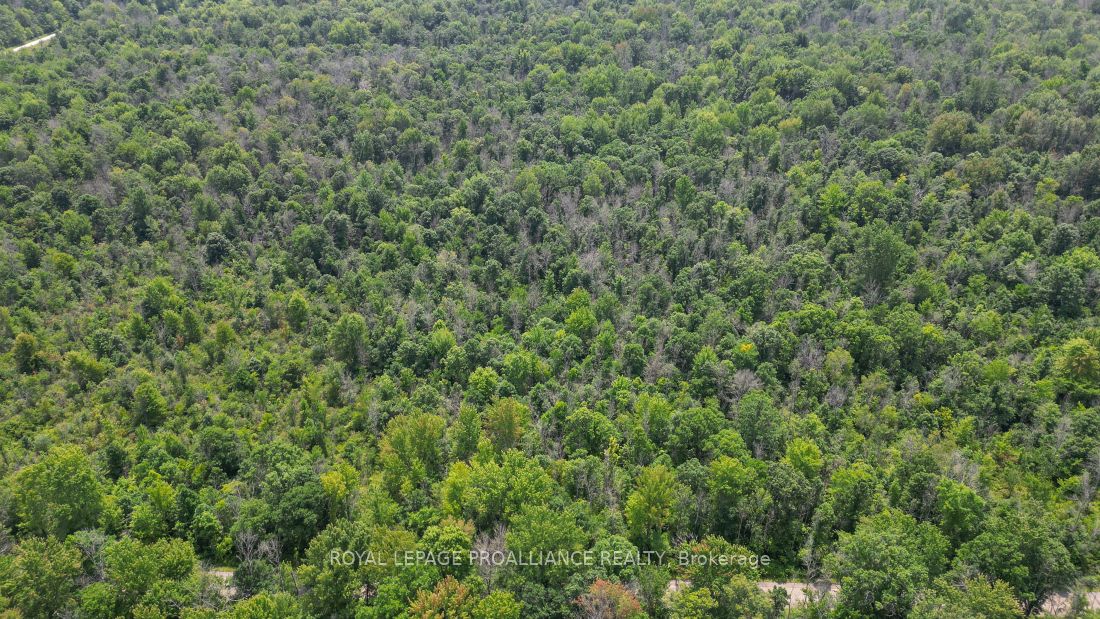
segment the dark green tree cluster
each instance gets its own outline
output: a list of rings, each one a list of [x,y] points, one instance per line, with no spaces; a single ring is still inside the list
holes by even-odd
[[[10,45],[61,27],[50,46],[0,55],[0,541],[0,612],[6,617],[217,619],[651,617],[1019,617],[1090,583],[1100,565],[1100,1],[1004,0],[585,0],[331,0],[144,0],[21,2],[0,6],[0,36]],[[664,563],[394,564],[395,554],[588,553],[598,557],[666,553]],[[796,607],[756,586],[760,580],[834,581],[837,597]],[[767,564],[681,565],[676,555],[768,555]],[[334,562],[346,549],[374,561]]]

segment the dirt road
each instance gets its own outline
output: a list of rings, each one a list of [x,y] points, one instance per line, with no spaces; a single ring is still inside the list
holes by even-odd
[[[56,32],[38,38],[18,46],[8,49],[12,52],[17,52],[43,44],[48,42],[57,36]]]

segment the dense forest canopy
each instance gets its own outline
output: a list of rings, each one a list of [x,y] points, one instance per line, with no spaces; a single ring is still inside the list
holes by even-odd
[[[6,4],[0,5],[0,46],[5,47],[16,46],[30,40],[56,31],[65,23],[77,15],[82,4],[82,0],[7,0]]]
[[[141,0],[15,0],[0,7],[0,36],[7,47],[60,29],[51,44],[0,57],[0,543],[0,616],[104,618],[517,617],[1015,617],[1038,612],[1053,596],[1096,587],[1100,537],[1100,0],[500,0]],[[768,557],[768,561],[702,565],[663,561],[516,564],[389,560],[405,553],[573,553]],[[762,592],[757,580],[824,581],[840,585],[838,594],[788,608],[783,594]],[[348,551],[377,560],[333,561]]]

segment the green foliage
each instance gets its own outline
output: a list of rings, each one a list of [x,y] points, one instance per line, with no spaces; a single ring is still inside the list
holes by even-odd
[[[77,586],[76,579],[81,573],[80,552],[52,538],[29,538],[16,547],[10,561],[4,565],[0,583],[0,589],[6,598],[26,616],[35,617],[45,617],[56,616],[66,611],[72,603]]]
[[[244,600],[230,608],[225,614],[226,619],[301,619],[306,616],[301,609],[299,604],[294,597],[286,593],[278,593],[274,594],[262,593],[256,596]]]
[[[506,453],[500,464],[493,460],[475,460],[469,464],[459,463],[452,466],[441,488],[442,508],[449,515],[472,520],[481,529],[486,529],[497,523],[510,519],[528,505],[543,505],[555,498],[557,487],[553,479],[535,462],[524,457],[520,452],[514,450]]]
[[[162,540],[149,545],[144,545],[134,539],[122,539],[109,545],[105,550],[104,565],[107,588],[101,595],[113,595],[116,612],[123,613],[151,612],[155,609],[164,612],[181,603],[186,604],[191,601],[193,581],[197,564],[193,551],[188,543],[178,540]]]
[[[863,289],[881,289],[891,285],[900,266],[912,251],[900,236],[879,219],[868,226],[860,229],[857,233],[855,241],[855,269]]]
[[[928,130],[928,149],[950,155],[967,151],[968,139],[974,130],[974,119],[970,114],[963,112],[946,112],[934,118]]]
[[[1012,619],[1024,616],[1023,612],[1007,584],[1001,581],[990,582],[983,578],[974,578],[956,584],[945,579],[937,580],[932,590],[918,600],[910,616],[916,619],[947,619],[966,617],[989,619]]]
[[[33,335],[26,333],[19,333],[16,337],[12,349],[12,356],[15,362],[16,369],[24,374],[34,372],[37,366],[37,360],[36,355],[38,347],[37,339]]]
[[[421,499],[428,483],[442,473],[445,456],[443,439],[446,422],[440,417],[423,413],[395,417],[387,426],[381,445],[381,461],[387,486],[395,497],[401,497],[414,502]]]
[[[167,401],[153,382],[146,380],[138,385],[134,390],[132,408],[133,418],[136,423],[148,426],[155,426],[163,422],[168,410]]]
[[[418,2],[410,0],[291,2],[24,0],[0,5],[0,42],[8,46],[54,31],[51,43],[0,57],[0,546],[0,614],[27,617],[471,617],[1016,617],[1097,573],[1097,455],[1100,451],[1100,50],[1097,2],[843,0]],[[509,550],[768,555],[768,565],[597,565],[394,565],[394,553]],[[840,584],[839,598],[787,607],[781,593],[762,595],[755,580],[802,581],[825,576]],[[337,565],[331,551],[373,551],[375,562]]]
[[[661,464],[642,470],[635,483],[635,488],[628,497],[625,508],[625,518],[633,541],[642,548],[660,550],[668,547],[668,531],[675,527],[679,509],[687,489],[679,484],[670,470]]]
[[[1002,509],[989,518],[982,532],[959,548],[955,561],[960,568],[972,568],[1008,584],[1029,613],[1040,607],[1050,595],[1068,585],[1074,571],[1073,561],[1054,524],[1043,517],[1032,513],[1024,505],[1023,509]]]
[[[529,422],[529,411],[526,406],[512,398],[504,398],[493,403],[485,413],[485,435],[498,450],[503,452],[517,446],[523,438],[524,433]]]
[[[906,616],[916,600],[919,591],[926,589],[944,569],[947,541],[932,525],[918,522],[910,516],[893,511],[886,511],[863,518],[853,533],[841,533],[836,553],[830,556],[825,565],[841,586],[840,604],[844,607],[869,616]]]
[[[369,335],[365,320],[359,313],[344,315],[333,325],[330,336],[330,341],[333,357],[350,368],[357,369],[364,366],[367,361],[367,339]]]
[[[16,510],[21,527],[37,535],[51,534],[63,538],[70,533],[86,528],[94,528],[104,508],[104,499],[100,481],[88,458],[80,448],[72,445],[53,447],[42,460],[20,471],[13,480],[13,491]]]
[[[978,531],[984,515],[985,501],[975,492],[965,485],[948,478],[942,478],[936,488],[937,511],[940,515],[940,529],[954,544],[961,544],[971,539]]]

